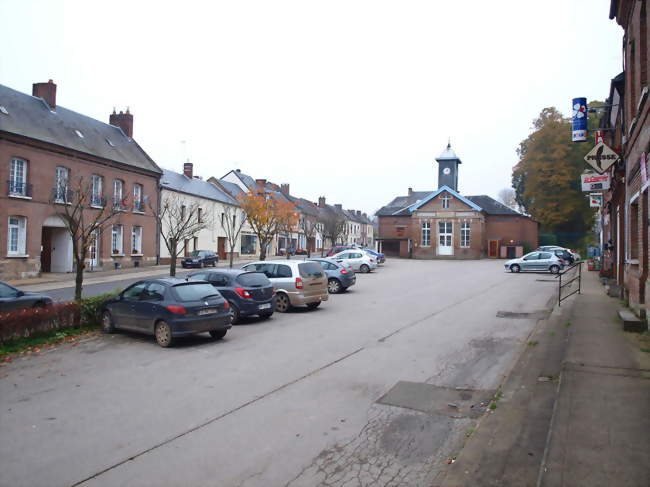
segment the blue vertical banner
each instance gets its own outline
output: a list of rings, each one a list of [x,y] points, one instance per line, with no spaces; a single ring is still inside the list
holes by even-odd
[[[573,111],[572,122],[572,142],[583,142],[587,140],[587,99],[583,97],[584,98],[574,98],[572,102]]]

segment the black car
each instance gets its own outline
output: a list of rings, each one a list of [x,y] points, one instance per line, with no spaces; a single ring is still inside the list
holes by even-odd
[[[195,281],[200,280],[208,282],[217,289],[222,296],[230,302],[231,310],[233,317],[233,323],[237,323],[242,316],[249,316],[256,315],[263,319],[269,318],[274,313],[276,296],[273,285],[264,273],[246,271],[241,269],[224,269],[213,271],[198,271],[188,275],[188,281]]]
[[[189,256],[181,261],[181,265],[183,268],[192,267],[196,267],[203,268],[201,267],[211,266],[215,267],[218,262],[218,255],[215,254],[215,252],[206,250],[196,250],[191,252]]]
[[[116,297],[109,300],[104,304],[102,312],[102,328],[107,333],[113,333],[117,328],[154,335],[159,345],[163,347],[171,347],[175,338],[208,331],[214,339],[222,339],[231,327],[230,304],[212,286],[205,282],[189,282],[176,278],[159,278],[139,281],[130,286]]]
[[[27,292],[18,289],[3,282],[0,282],[0,313],[4,313],[29,308],[39,308],[47,306],[53,302],[52,298],[44,294]]]

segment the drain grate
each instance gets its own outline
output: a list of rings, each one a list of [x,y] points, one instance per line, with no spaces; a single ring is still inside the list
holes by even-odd
[[[496,317],[501,318],[528,319],[546,319],[550,314],[552,310],[537,310],[539,311],[525,312],[497,311]]]
[[[400,381],[376,402],[380,404],[404,408],[431,414],[436,413],[455,418],[474,417],[479,417],[494,394],[495,390],[483,390],[455,388],[436,386],[429,384],[404,381]]]

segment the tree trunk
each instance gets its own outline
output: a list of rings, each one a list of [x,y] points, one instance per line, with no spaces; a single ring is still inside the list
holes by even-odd
[[[263,261],[266,259],[266,248],[267,246],[261,242],[260,243],[260,260]]]
[[[172,247],[172,252],[170,252],[170,258],[171,256],[170,265],[170,275],[171,277],[175,277],[176,273],[176,262],[178,254],[177,246]]]
[[[234,256],[234,245],[233,243],[230,247],[229,263],[229,267],[232,269],[233,268]]]
[[[75,286],[75,301],[79,302],[82,298],[83,279],[84,265],[83,259],[79,259],[78,256],[75,256],[76,265]]]

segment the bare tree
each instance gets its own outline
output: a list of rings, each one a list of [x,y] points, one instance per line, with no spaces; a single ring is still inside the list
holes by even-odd
[[[516,199],[516,194],[514,188],[504,188],[499,191],[498,195],[498,199],[501,203],[510,208],[514,210],[518,211],[518,205]]]
[[[346,220],[340,215],[336,213],[332,212],[328,212],[323,218],[322,222],[323,226],[323,230],[324,236],[330,239],[332,247],[336,244],[336,242],[340,236],[344,233],[346,225]]]
[[[179,197],[177,193],[167,193],[162,199],[160,209],[157,216],[160,232],[166,247],[170,255],[170,276],[175,276],[176,272],[176,264],[180,251],[185,247],[185,241],[195,237],[199,232],[207,227],[210,216],[208,212],[203,210],[200,206],[198,202],[188,202]]]
[[[317,230],[318,223],[316,219],[305,215],[300,220],[300,228],[305,236],[307,249],[307,254],[309,258],[311,255],[310,241],[314,236]]]
[[[242,229],[247,219],[246,214],[237,207],[236,206],[226,205],[221,216],[221,226],[226,234],[226,236],[229,248],[229,267],[233,268],[234,250]]]
[[[85,181],[82,175],[70,186],[67,179],[58,181],[51,198],[51,203],[56,205],[57,214],[64,222],[72,240],[73,257],[75,264],[75,300],[80,301],[82,297],[82,292],[85,264],[91,245],[97,246],[96,237],[106,228],[116,220],[118,215],[127,208],[126,199],[112,199],[108,202],[102,195],[97,182],[94,193],[92,181]]]

